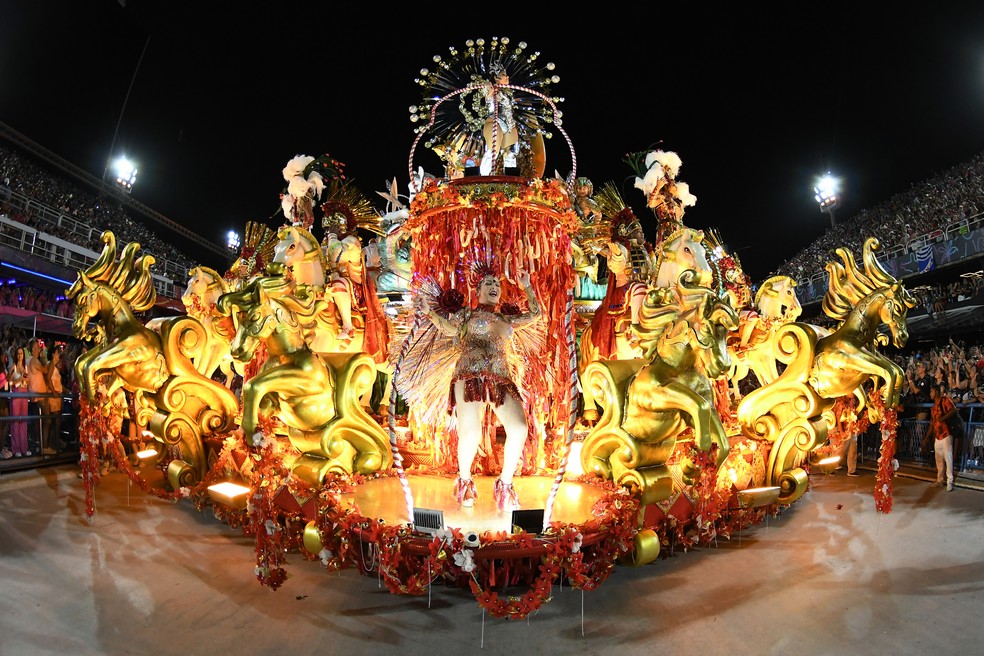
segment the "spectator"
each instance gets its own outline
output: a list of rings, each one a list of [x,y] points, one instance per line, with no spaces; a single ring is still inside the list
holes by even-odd
[[[957,415],[957,409],[946,393],[942,385],[935,384],[930,387],[930,395],[933,402],[932,415],[929,428],[924,439],[924,450],[928,450],[930,444],[933,445],[937,470],[936,479],[932,484],[933,487],[941,487],[944,483],[944,477],[947,490],[952,492],[954,483],[953,456],[953,440],[950,430],[949,422]]]
[[[920,405],[915,410],[915,419],[918,421],[926,421],[929,416],[929,409],[921,404],[928,404],[930,401],[929,388],[931,381],[927,374],[926,363],[921,359],[917,359],[914,366],[907,369],[906,374],[908,386],[910,391],[909,402]],[[913,377],[913,368],[916,374]]]
[[[37,394],[48,394],[48,386],[46,381],[47,373],[47,364],[42,356],[42,344],[38,337],[34,337],[29,340],[28,345],[29,354],[26,361],[28,384],[28,391]],[[29,399],[28,412],[33,419],[36,415],[39,419],[38,424],[39,429],[37,450],[47,455],[52,455],[56,452],[48,446],[48,437],[44,430],[49,424],[47,417],[49,413],[47,397],[36,396]]]
[[[8,459],[12,457],[13,453],[10,448],[10,423],[7,418],[10,414],[10,399],[6,395],[9,391],[10,387],[7,380],[7,371],[9,367],[9,357],[5,349],[0,349],[0,394],[4,395],[0,397],[0,459]]]
[[[48,407],[48,424],[45,428],[49,447],[56,452],[64,451],[66,446],[61,438],[62,409],[64,389],[61,370],[63,363],[63,348],[56,345],[51,351],[50,361],[46,370],[46,381],[48,390],[53,396],[47,399]]]
[[[10,416],[24,418],[11,420],[11,449],[14,453],[14,457],[29,456],[33,454],[28,449],[27,429],[28,401],[26,395],[28,384],[28,376],[24,357],[25,353],[23,346],[15,349],[13,363],[7,373],[7,377],[12,393],[23,395],[12,398],[10,405]]]

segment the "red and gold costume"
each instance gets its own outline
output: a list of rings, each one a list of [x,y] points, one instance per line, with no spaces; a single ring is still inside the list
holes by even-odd
[[[613,221],[613,238],[607,249],[609,276],[606,294],[598,310],[592,318],[591,331],[592,341],[601,359],[609,359],[616,353],[616,335],[618,321],[624,316],[633,296],[645,296],[648,284],[656,271],[656,258],[651,246],[645,240],[638,220],[629,208],[625,208]]]

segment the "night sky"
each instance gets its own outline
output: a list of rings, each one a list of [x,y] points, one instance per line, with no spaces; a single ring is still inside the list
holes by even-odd
[[[255,3],[9,0],[0,5],[0,122],[100,178],[112,149],[136,159],[140,170],[133,197],[220,245],[229,229],[241,230],[249,219],[280,225],[281,169],[292,156],[329,154],[345,163],[347,176],[384,209],[385,201],[376,195],[395,177],[402,193],[407,192],[408,158],[415,135],[407,109],[421,98],[414,79],[433,57],[472,38],[510,37],[556,64],[565,128],[573,143],[578,175],[588,176],[597,188],[612,181],[646,224],[654,220],[623,156],[656,147],[677,152],[684,161],[679,177],[698,198],[683,220],[693,228],[716,228],[756,283],[830,226],[812,196],[816,177],[828,171],[844,179],[837,219],[844,220],[984,150],[984,3],[939,3],[891,16],[887,7],[858,14],[852,3],[788,6],[777,12],[742,5],[718,10],[696,4],[631,11],[628,5],[598,3],[587,9],[517,9],[518,5],[415,5],[417,10],[394,12],[374,3]],[[570,173],[571,160],[562,139],[547,142],[547,175]],[[413,164],[439,174],[436,157],[422,149]]]

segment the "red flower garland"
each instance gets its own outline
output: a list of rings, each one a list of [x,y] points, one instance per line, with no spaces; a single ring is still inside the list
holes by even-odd
[[[598,518],[581,527],[552,522],[550,531],[542,537],[523,532],[510,535],[485,533],[481,543],[512,542],[519,548],[540,549],[546,552],[543,556],[511,559],[511,577],[502,571],[497,576],[518,579],[536,574],[527,593],[504,598],[484,586],[495,587],[495,559],[488,558],[472,561],[466,556],[459,565],[453,556],[467,552],[461,532],[453,528],[435,537],[428,545],[426,554],[413,553],[409,539],[418,539],[406,525],[390,526],[363,517],[349,506],[342,506],[340,495],[352,490],[352,481],[360,477],[345,479],[333,475],[326,479],[320,492],[317,524],[323,550],[318,556],[329,571],[355,565],[370,569],[358,560],[364,556],[360,545],[367,541],[378,546],[378,573],[391,593],[412,596],[424,595],[435,579],[457,580],[466,579],[479,604],[495,617],[522,619],[548,602],[554,581],[564,572],[573,587],[588,590],[596,589],[612,571],[618,557],[632,548],[637,529],[638,501],[624,489],[595,477],[582,477],[581,482],[604,488],[607,493],[596,503],[595,514]],[[603,539],[582,550],[582,531],[589,533],[607,532]],[[393,475],[389,471],[375,476]],[[474,563],[466,571],[466,562]]]
[[[898,422],[897,408],[885,409],[884,401],[880,394],[871,394],[870,404],[878,411],[882,418],[882,440],[876,478],[876,485],[874,493],[877,512],[888,514],[893,509],[893,478],[895,470],[894,459],[896,448],[896,442]]]

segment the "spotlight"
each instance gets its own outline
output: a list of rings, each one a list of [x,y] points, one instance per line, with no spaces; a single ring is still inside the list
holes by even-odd
[[[247,497],[251,489],[249,488],[232,482],[226,481],[221,483],[213,484],[207,488],[209,496],[214,502],[229,506],[241,510],[246,508],[247,502]]]
[[[770,505],[778,500],[781,488],[779,486],[751,488],[737,492],[739,507],[745,509]]]
[[[829,456],[831,457],[824,458],[816,462],[814,466],[820,473],[828,474],[834,471],[838,467],[841,460],[841,456]]]

